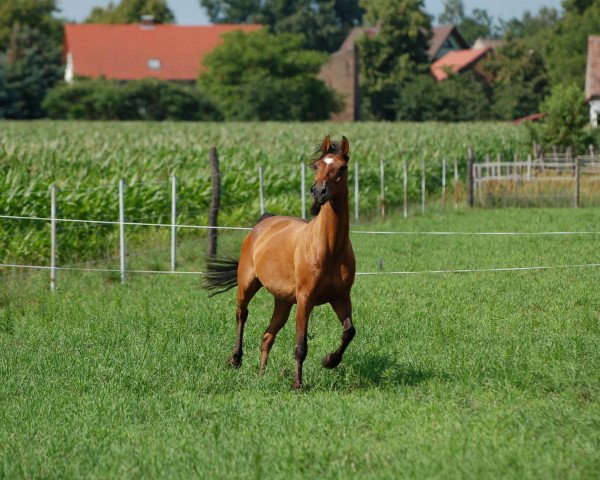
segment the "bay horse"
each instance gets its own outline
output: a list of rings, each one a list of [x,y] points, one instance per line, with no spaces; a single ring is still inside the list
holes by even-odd
[[[238,368],[242,363],[244,327],[248,316],[248,304],[261,287],[265,287],[274,297],[274,309],[270,323],[262,338],[261,349],[260,375],[265,373],[268,356],[278,333],[286,323],[293,304],[297,304],[296,317],[295,375],[293,389],[302,388],[302,367],[307,354],[307,332],[309,316],[315,306],[330,303],[342,326],[341,344],[337,350],[326,355],[321,362],[324,368],[334,368],[338,366],[347,347],[355,335],[350,294],[355,275],[355,259],[349,236],[348,174],[349,143],[346,137],[336,144],[327,136],[316,151],[311,164],[315,170],[315,180],[310,190],[313,201],[311,212],[314,216],[310,222],[297,218],[285,216],[270,216],[261,219],[243,241],[239,260],[224,258],[208,258],[204,287],[218,294],[237,285],[237,340],[228,364]]]

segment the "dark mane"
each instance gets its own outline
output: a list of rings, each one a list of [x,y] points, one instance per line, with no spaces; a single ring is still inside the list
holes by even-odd
[[[323,153],[321,149],[322,143],[320,142],[316,144],[313,151],[311,155],[311,160],[308,165],[314,168],[314,167],[317,162],[327,154],[335,154],[343,156],[344,160],[349,161],[349,155],[342,155],[341,149],[341,145],[339,141],[332,141],[329,148],[327,152]]]

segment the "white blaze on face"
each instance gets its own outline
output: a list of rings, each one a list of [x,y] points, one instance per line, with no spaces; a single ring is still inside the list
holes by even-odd
[[[334,158],[329,156],[324,158],[323,159],[324,163],[327,165],[326,170],[329,168],[327,167],[333,163],[334,163]]]

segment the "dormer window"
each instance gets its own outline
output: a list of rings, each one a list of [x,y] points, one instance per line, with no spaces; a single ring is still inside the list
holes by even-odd
[[[148,68],[151,70],[160,70],[161,68],[161,64],[160,60],[155,58],[152,58],[148,60]]]

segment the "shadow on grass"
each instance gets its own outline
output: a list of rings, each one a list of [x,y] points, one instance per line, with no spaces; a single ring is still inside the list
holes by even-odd
[[[401,364],[392,357],[381,354],[369,354],[356,359],[352,364],[352,370],[360,376],[363,383],[382,387],[389,386],[405,386],[414,387],[426,382],[434,378],[446,377],[445,375],[422,368],[417,365],[411,365]]]

